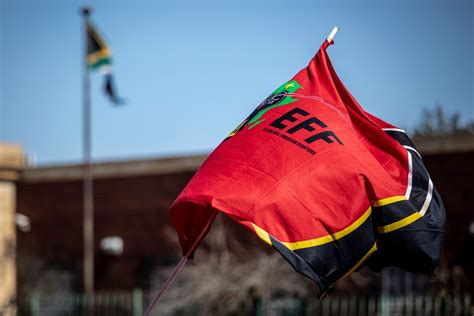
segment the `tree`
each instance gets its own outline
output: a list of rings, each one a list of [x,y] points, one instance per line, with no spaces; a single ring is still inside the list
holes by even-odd
[[[421,118],[417,126],[414,131],[414,137],[429,137],[453,135],[464,134],[474,134],[474,120],[467,121],[462,125],[459,112],[455,112],[451,115],[447,114],[441,105],[438,104],[431,109],[425,108],[423,109]]]

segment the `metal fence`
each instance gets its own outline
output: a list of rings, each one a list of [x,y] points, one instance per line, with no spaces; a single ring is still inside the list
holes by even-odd
[[[20,302],[19,307],[19,316],[87,316],[91,315],[104,316],[138,316],[143,314],[146,302],[144,299],[142,290],[136,290],[132,292],[108,293],[97,293],[93,295],[79,294],[65,294],[43,295],[37,294],[32,296],[28,302]]]
[[[399,315],[408,316],[428,315],[437,316],[470,316],[474,315],[474,309],[469,295],[452,297],[450,296],[443,297],[439,296],[416,296],[394,297],[385,296],[373,297],[359,297],[355,296],[347,297],[333,297],[321,300],[317,300],[303,301],[295,299],[286,299],[274,300],[267,302],[261,302],[264,306],[260,307],[261,315],[275,316],[286,315],[313,315],[336,316],[347,316],[351,315],[356,316],[368,315],[393,316]]]
[[[426,295],[395,297],[381,295],[377,297],[360,297],[356,296],[346,297],[328,297],[322,300],[314,299],[305,300],[294,298],[286,298],[267,300],[258,300],[255,309],[255,315],[260,316],[318,315],[331,316],[341,316],[352,315],[356,316],[369,315],[392,316],[399,315],[416,316],[421,315],[444,316],[474,316],[474,308],[472,304],[470,295],[444,296],[434,296]],[[151,297],[151,293],[144,294],[141,290],[136,290],[130,293],[98,293],[92,296],[78,294],[34,295],[29,300],[18,303],[18,316],[83,316],[87,315],[108,316],[142,315]],[[166,313],[166,315],[195,315],[195,312],[184,307],[174,313]],[[158,310],[157,315],[161,315]]]

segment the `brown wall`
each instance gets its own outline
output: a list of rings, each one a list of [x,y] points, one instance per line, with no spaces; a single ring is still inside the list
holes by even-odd
[[[170,227],[168,212],[168,208],[191,177],[192,173],[187,172],[166,175],[94,180],[95,217],[96,279],[96,288],[100,290],[123,289],[131,289],[138,286],[147,287],[147,276],[154,265],[165,265],[176,261],[179,254],[175,244],[170,243],[166,237],[165,227]],[[74,271],[76,275],[81,275],[82,253],[82,183],[78,181],[58,182],[19,183],[17,211],[30,217],[32,229],[27,233],[19,233],[17,249],[27,251],[29,255],[40,258],[52,267]],[[116,234],[124,239],[124,253],[120,256],[105,255],[99,248],[101,238]],[[79,278],[77,282],[78,289],[81,283]]]
[[[430,174],[436,187],[440,194],[446,209],[447,216],[446,225],[446,237],[443,255],[443,263],[450,268],[457,266],[461,266],[467,275],[467,279],[474,283],[474,235],[469,233],[469,225],[474,222],[474,152],[467,153],[435,154],[423,156],[424,163]],[[471,289],[474,289],[474,284],[471,283]]]

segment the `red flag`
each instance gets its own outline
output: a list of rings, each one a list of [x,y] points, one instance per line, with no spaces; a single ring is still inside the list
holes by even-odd
[[[444,208],[418,153],[405,132],[365,112],[343,85],[334,71],[326,51],[333,41],[327,40],[307,66],[274,92],[215,149],[173,204],[170,214],[184,252],[192,255],[209,218],[217,212],[222,212],[244,225],[277,250],[297,270],[315,281],[323,293],[335,282],[365,264],[376,270],[386,266],[397,266],[412,272],[431,274],[439,260],[444,233]]]

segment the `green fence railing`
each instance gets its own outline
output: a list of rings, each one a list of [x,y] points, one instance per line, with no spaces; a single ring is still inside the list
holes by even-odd
[[[101,316],[140,316],[144,313],[145,303],[142,290],[136,290],[132,292],[106,293],[95,293],[94,295],[78,294],[64,294],[60,293],[49,295],[36,294],[31,297],[28,304],[24,302],[19,302],[19,315],[44,316],[42,315],[55,316],[76,316],[94,315]]]
[[[391,296],[381,295],[377,297],[349,296],[351,297],[337,296],[328,297],[322,300],[312,299],[285,298],[266,300],[258,300],[255,309],[255,315],[262,316],[314,315],[333,316],[371,316],[375,315],[386,316],[404,315],[413,316],[427,315],[436,316],[474,316],[474,308],[472,304],[470,295],[442,296],[421,295],[411,296]],[[126,293],[97,293],[92,296],[80,294],[33,295],[29,301],[20,303],[18,307],[18,315],[33,316],[84,316],[88,315],[107,316],[141,316],[153,293],[144,293],[140,290]],[[157,309],[156,315],[198,315],[199,306],[186,307],[182,306],[177,310],[164,312]]]

